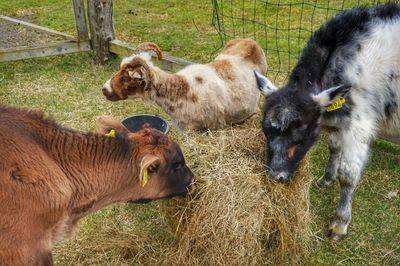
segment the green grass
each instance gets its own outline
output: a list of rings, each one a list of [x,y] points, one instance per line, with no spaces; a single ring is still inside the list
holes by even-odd
[[[356,190],[353,202],[353,221],[350,226],[347,238],[339,243],[331,243],[324,238],[329,220],[334,213],[339,197],[339,185],[337,181],[333,187],[326,189],[313,188],[311,192],[311,202],[316,221],[315,226],[315,234],[323,239],[319,244],[311,261],[317,264],[337,264],[342,263],[348,265],[394,265],[399,263],[400,251],[398,245],[400,241],[400,198],[389,198],[388,193],[392,191],[399,191],[400,183],[400,147],[382,140],[377,140],[373,146],[370,160],[364,172],[363,179]],[[317,177],[322,175],[328,154],[326,137],[324,136],[319,144],[313,151],[311,155],[312,167],[312,173]]]
[[[314,253],[305,264],[320,265],[342,264],[349,265],[391,265],[400,264],[400,197],[389,198],[387,193],[395,191],[400,192],[400,146],[383,141],[376,141],[372,147],[371,158],[366,168],[362,181],[355,194],[353,209],[353,221],[350,227],[348,237],[342,242],[332,243],[326,239],[325,235],[328,224],[334,213],[339,195],[339,186],[337,182],[332,188],[322,189],[312,188],[311,193],[312,211],[315,222],[313,229],[315,237]],[[101,85],[118,69],[119,57],[105,66],[92,65],[90,53],[80,53],[72,55],[26,60],[16,62],[0,63],[0,103],[33,108],[41,108],[65,125],[82,130],[94,130],[94,118],[98,115],[108,114],[121,118],[133,113],[155,113],[167,117],[164,112],[152,104],[140,100],[112,103],[105,100],[101,94]],[[118,38],[135,44],[144,41],[155,41],[166,53],[197,62],[205,62],[211,59],[220,46],[220,38],[211,24],[212,14],[211,2],[200,0],[185,2],[175,0],[151,1],[134,1],[122,0],[114,2],[116,34]],[[59,250],[64,251],[71,248],[84,259],[90,258],[89,247],[80,247],[77,251],[73,241],[83,241],[92,234],[104,234],[105,241],[113,242],[113,236],[118,230],[137,235],[139,241],[146,241],[160,245],[168,245],[172,241],[159,214],[159,205],[155,203],[145,206],[120,204],[101,211],[81,221],[80,232],[75,240],[67,241]],[[74,34],[75,28],[73,18],[71,1],[51,0],[36,1],[4,0],[0,2],[0,14],[22,17],[46,27]],[[328,155],[326,136],[322,136],[321,140],[312,151],[310,157],[312,174],[316,179],[322,174]],[[289,59],[285,58],[278,60],[277,54],[272,52],[268,54],[269,69],[276,70],[283,65],[283,74],[276,80],[283,81],[288,70]],[[135,252],[127,248],[103,254],[104,264],[113,264],[113,256],[138,256],[145,251]],[[275,45],[274,40],[265,38],[263,29],[258,29],[256,37],[263,44]],[[282,51],[288,50],[291,43],[298,45],[295,33],[291,38],[291,42],[278,40]],[[61,265],[68,265],[69,253],[56,253],[56,261]],[[244,29],[251,38],[253,33],[251,25],[246,25]],[[139,258],[133,258],[126,263],[134,264]],[[291,9],[292,15],[300,14],[299,10]],[[304,20],[309,19],[310,14],[303,12]],[[290,62],[291,67],[295,64],[295,57]],[[245,7],[251,12],[251,5]],[[300,47],[305,44],[301,38]],[[178,134],[174,128],[172,135]],[[225,29],[230,30],[227,22]],[[321,23],[325,18],[316,21]]]

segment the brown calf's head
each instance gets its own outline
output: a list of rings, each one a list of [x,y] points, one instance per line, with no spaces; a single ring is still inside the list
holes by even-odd
[[[143,43],[137,47],[135,54],[122,60],[119,71],[103,85],[102,93],[109,100],[113,101],[124,100],[128,98],[141,97],[145,95],[146,91],[150,90],[153,77],[152,72],[147,62],[151,60],[151,55],[149,51],[155,52],[159,59],[162,59],[162,53],[158,46],[152,43]]]
[[[104,116],[98,118],[96,122],[100,134],[107,134],[111,129],[115,130],[116,137],[123,137],[134,143],[133,163],[134,163],[133,169],[136,169],[135,182],[135,189],[131,190],[137,192],[130,200],[138,202],[146,202],[152,200],[171,197],[191,193],[194,189],[194,176],[190,169],[186,165],[185,160],[179,145],[161,132],[146,125],[139,131],[135,133],[129,132],[117,119],[110,117]]]

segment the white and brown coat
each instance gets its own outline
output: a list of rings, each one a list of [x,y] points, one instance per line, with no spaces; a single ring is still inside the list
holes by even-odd
[[[168,73],[153,65],[150,59],[149,50],[155,51],[160,59],[162,55],[160,49],[153,43],[144,43],[138,47],[138,53],[123,59],[120,69],[113,77],[104,84],[103,93],[108,99],[114,101],[137,97],[147,98],[155,102],[167,112],[179,128],[196,130],[219,129],[237,123],[243,122],[257,111],[259,99],[259,92],[253,70],[264,73],[267,67],[264,51],[255,41],[248,39],[237,39],[228,42],[221,53],[211,62],[207,64],[196,64],[190,65],[174,74]]]

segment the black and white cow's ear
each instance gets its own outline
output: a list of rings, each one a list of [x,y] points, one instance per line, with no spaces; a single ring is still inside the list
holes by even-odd
[[[266,96],[268,96],[278,89],[268,78],[254,70],[254,72],[259,90]]]
[[[343,85],[343,84],[338,86],[330,88],[321,92],[317,94],[312,94],[311,96],[312,98],[316,103],[322,107],[326,107],[330,105],[335,102],[337,98],[343,97],[350,91],[351,87],[351,85]]]

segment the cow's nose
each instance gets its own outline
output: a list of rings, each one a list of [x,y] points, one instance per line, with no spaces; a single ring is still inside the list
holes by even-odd
[[[289,174],[286,172],[281,172],[279,173],[275,176],[276,180],[280,182],[285,183],[289,181]]]
[[[288,172],[280,171],[278,172],[270,169],[269,168],[268,173],[273,180],[279,182],[285,183],[289,181],[289,174]]]
[[[108,96],[109,94],[109,92],[107,88],[105,87],[103,87],[102,92],[104,96]]]

